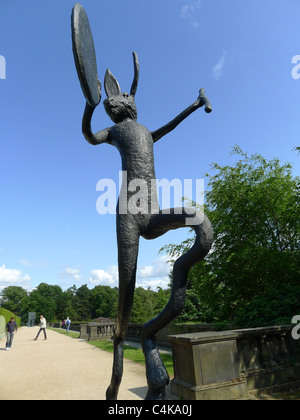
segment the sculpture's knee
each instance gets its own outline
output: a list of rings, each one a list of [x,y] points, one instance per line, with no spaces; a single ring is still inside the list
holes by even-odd
[[[213,229],[211,224],[210,221],[207,216],[202,214],[202,221],[199,225],[193,226],[191,226],[195,232],[196,234],[196,240],[193,248],[197,248],[197,253],[199,257],[199,260],[203,259],[209,252],[211,249],[213,241]]]
[[[172,298],[172,295],[171,298],[169,302],[170,304],[170,310],[172,313],[172,317],[176,317],[180,315],[182,312],[185,306],[186,294],[186,287],[183,287],[175,292]]]

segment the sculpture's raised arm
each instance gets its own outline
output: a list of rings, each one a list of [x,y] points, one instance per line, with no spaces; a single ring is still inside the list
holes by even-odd
[[[212,110],[211,104],[207,98],[206,98],[204,89],[200,89],[199,95],[196,101],[177,116],[167,124],[157,130],[152,132],[153,141],[154,143],[177,127],[181,122],[200,107],[205,106],[205,111],[209,114]]]
[[[72,44],[75,63],[76,68],[81,87],[86,100],[86,104],[82,122],[82,131],[84,136],[89,143],[93,145],[101,144],[105,142],[109,142],[108,138],[110,129],[104,129],[95,134],[91,131],[91,120],[95,109],[101,100],[101,84],[98,78],[96,58],[93,38],[87,15],[83,7],[78,3],[76,3],[72,11],[72,17],[71,21],[72,25]]]
[[[95,145],[101,144],[106,142],[107,143],[111,144],[109,140],[109,134],[110,128],[107,128],[100,131],[95,134],[92,132],[91,125],[91,120],[95,109],[96,108],[91,106],[87,101],[86,104],[85,109],[82,121],[82,132],[85,138],[90,144]]]

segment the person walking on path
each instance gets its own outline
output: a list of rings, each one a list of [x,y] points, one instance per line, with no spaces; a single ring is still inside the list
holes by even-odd
[[[15,317],[11,317],[10,321],[8,322],[6,326],[7,332],[6,351],[10,350],[11,348],[14,336],[14,334],[17,330],[17,324],[14,318]]]
[[[35,339],[34,337],[35,342],[38,339],[39,335],[41,332],[42,330],[44,334],[44,340],[47,340],[46,329],[46,320],[42,314],[40,317],[40,326],[39,324],[40,328],[39,331]]]
[[[71,321],[68,316],[67,319],[65,323],[66,327],[66,333],[68,334],[71,322]]]

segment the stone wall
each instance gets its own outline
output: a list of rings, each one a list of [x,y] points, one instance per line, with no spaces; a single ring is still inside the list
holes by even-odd
[[[188,333],[208,331],[214,330],[214,324],[171,324],[156,335],[157,346],[171,348],[171,344],[168,339],[169,334],[170,335]],[[115,323],[110,322],[108,323],[96,323],[80,324],[80,338],[88,340],[107,339],[112,339],[115,328]],[[144,324],[140,323],[130,323],[127,330],[126,339],[130,341],[141,342],[141,336],[142,328]]]
[[[96,323],[82,324],[80,326],[80,339],[88,340],[88,341],[92,340],[109,339],[113,339],[114,333],[116,327],[115,323],[106,323],[94,324]]]
[[[171,348],[171,344],[168,339],[169,335],[181,334],[199,332],[211,331],[215,329],[214,324],[201,324],[171,324],[159,332],[156,336],[156,341],[158,346],[163,347]],[[144,324],[130,323],[126,335],[126,339],[134,341],[140,341],[142,328]]]
[[[251,393],[264,389],[287,389],[300,385],[300,352],[298,344],[291,336],[292,326],[273,327],[235,330],[222,332],[209,332],[175,335],[169,337],[172,347],[175,378],[171,382],[171,392],[180,398],[190,400],[223,399],[233,399],[245,397]]]

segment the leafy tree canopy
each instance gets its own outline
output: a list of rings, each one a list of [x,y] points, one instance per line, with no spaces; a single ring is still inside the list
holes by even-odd
[[[293,177],[291,163],[281,164],[279,159],[267,160],[259,154],[249,156],[236,146],[232,152],[240,157],[235,166],[212,164],[212,174],[205,174],[209,177],[208,189],[205,199],[205,211],[211,221],[214,231],[214,241],[211,253],[191,270],[189,277],[189,288],[193,288],[198,294],[204,310],[199,312],[205,313],[203,321],[212,321],[233,318],[237,310],[252,298],[265,294],[270,287],[280,288],[285,285],[298,285],[300,276],[300,181],[298,177]],[[170,245],[163,248],[172,258],[188,249],[193,244],[193,238],[189,238],[178,246]]]

